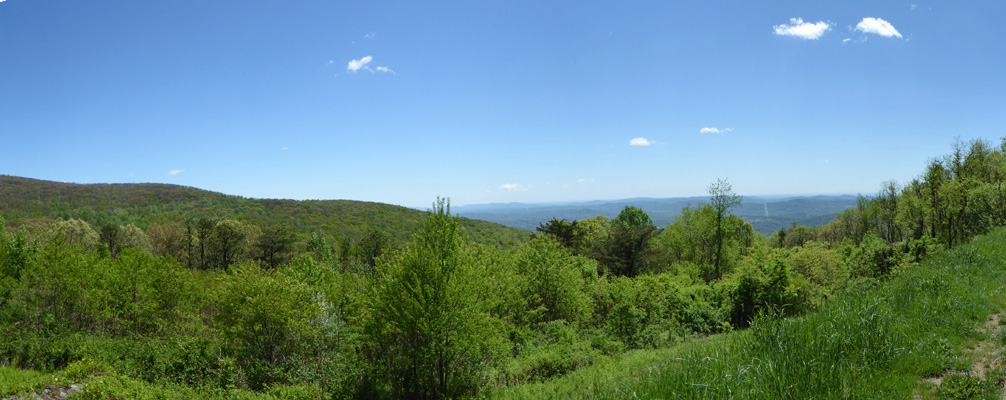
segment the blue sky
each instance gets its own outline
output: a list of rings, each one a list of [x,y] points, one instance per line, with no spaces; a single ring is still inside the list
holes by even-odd
[[[496,1],[420,2],[246,1],[94,1],[8,0],[0,2],[0,174],[79,183],[161,182],[191,186],[248,197],[363,200],[426,207],[438,196],[450,196],[454,204],[557,201],[702,195],[717,178],[728,178],[739,195],[874,193],[885,180],[907,181],[920,173],[928,159],[947,153],[954,139],[986,138],[996,143],[1006,134],[1006,33],[1006,2],[858,1],[735,2],[731,1],[586,2]]]

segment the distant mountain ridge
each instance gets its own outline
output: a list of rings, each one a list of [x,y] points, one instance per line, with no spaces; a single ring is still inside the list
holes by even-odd
[[[601,214],[612,219],[627,205],[639,207],[648,213],[656,225],[665,226],[673,222],[684,206],[690,205],[695,206],[708,202],[709,196],[696,196],[673,198],[636,198],[557,203],[503,203],[466,205],[453,208],[460,216],[494,222],[519,229],[532,230],[552,218],[572,220],[592,218]],[[792,224],[812,226],[822,225],[832,220],[837,212],[856,206],[856,195],[815,195],[811,196],[755,196],[745,197],[742,206],[733,210],[734,214],[742,217],[753,226],[756,231],[768,236],[779,229],[788,227]]]
[[[21,226],[40,228],[55,219],[79,218],[95,225],[111,222],[121,224],[131,223],[145,229],[151,223],[170,221],[182,223],[194,217],[227,218],[251,222],[263,227],[278,224],[287,224],[303,234],[322,232],[338,237],[359,238],[374,230],[384,231],[393,241],[400,243],[410,240],[418,222],[424,215],[423,211],[400,206],[381,203],[349,200],[312,200],[252,199],[184,186],[158,183],[90,184],[65,183],[5,175],[0,175],[0,216],[6,218],[8,227]],[[461,225],[474,242],[493,245],[514,245],[527,240],[527,232],[495,223],[462,217]]]

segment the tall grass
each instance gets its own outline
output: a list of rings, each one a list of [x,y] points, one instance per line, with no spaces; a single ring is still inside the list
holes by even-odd
[[[992,313],[1006,306],[1006,230],[1000,229],[968,244],[942,253],[919,265],[901,270],[884,282],[859,284],[851,288],[817,312],[800,317],[784,319],[760,318],[748,330],[694,342],[663,351],[630,353],[621,358],[545,383],[502,389],[493,396],[501,398],[577,398],[742,399],[819,398],[910,398],[919,387],[918,378],[937,375],[948,369],[965,368],[968,362],[958,357],[964,344],[980,338],[977,328]]]
[[[5,396],[36,389],[48,384],[52,379],[51,373],[49,374],[0,365],[0,396]]]

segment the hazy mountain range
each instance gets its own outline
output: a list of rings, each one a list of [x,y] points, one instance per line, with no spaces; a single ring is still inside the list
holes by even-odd
[[[554,203],[507,203],[477,204],[452,207],[452,211],[463,217],[488,221],[520,229],[533,230],[542,223],[554,218],[572,221],[603,215],[613,219],[626,205],[633,205],[646,211],[657,226],[665,226],[671,223],[684,207],[690,204],[694,206],[708,202],[708,196],[695,197],[665,198],[632,198],[628,199]],[[814,226],[825,224],[834,218],[836,213],[856,205],[856,195],[820,195],[816,196],[761,196],[743,197],[743,205],[733,210],[734,214],[742,217],[753,226],[755,230],[767,236],[781,228],[788,227],[792,224]]]

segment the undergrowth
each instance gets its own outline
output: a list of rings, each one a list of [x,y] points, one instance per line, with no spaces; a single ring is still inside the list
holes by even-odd
[[[942,253],[917,266],[898,270],[890,279],[877,283],[866,282],[851,286],[816,313],[785,319],[763,315],[747,330],[693,342],[667,350],[630,352],[623,356],[548,382],[501,389],[492,396],[499,398],[645,398],[678,399],[741,398],[745,399],[814,398],[911,398],[920,377],[935,376],[958,366],[963,342],[979,338],[978,326],[992,313],[1004,307],[1006,275],[1006,230],[1000,229],[970,243]],[[952,382],[940,394],[946,398],[960,398],[948,392],[952,390],[985,392],[985,382]]]

